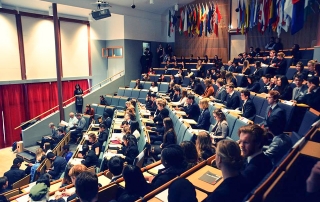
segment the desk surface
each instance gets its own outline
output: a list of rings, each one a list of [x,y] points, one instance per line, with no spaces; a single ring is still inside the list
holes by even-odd
[[[308,141],[301,150],[300,153],[305,155],[314,157],[320,159],[320,143],[309,141]]]
[[[111,179],[110,179],[103,175],[102,175],[98,177],[98,181],[102,186],[103,187],[107,185],[111,182]]]
[[[196,193],[196,198],[197,198],[199,202],[203,201],[208,195],[205,193],[197,189],[195,189]],[[162,200],[158,198],[157,197],[156,195],[155,197],[147,201],[150,202],[164,202],[168,200]],[[165,195],[168,195],[168,189],[165,190],[159,194],[162,194],[163,197],[165,197]]]
[[[159,169],[163,169],[165,167],[161,164],[159,165],[154,167],[148,170],[148,172],[154,175],[157,175],[159,170]]]
[[[206,165],[204,167],[192,174],[190,176],[185,179],[187,179],[197,188],[206,192],[213,192],[223,181],[223,179],[220,179],[216,184],[212,185],[199,179],[200,177],[208,171],[209,171],[217,175],[222,176],[222,172],[219,170],[210,166]]]
[[[197,124],[197,122],[195,120],[191,119],[182,119],[183,121],[189,124]]]

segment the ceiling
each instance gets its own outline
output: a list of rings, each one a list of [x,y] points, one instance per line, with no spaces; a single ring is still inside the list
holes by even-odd
[[[76,16],[88,16],[90,10],[96,9],[96,6],[91,4],[98,0],[2,0],[2,4],[15,7],[26,8],[32,10],[38,10],[47,11],[52,2],[58,3],[58,12]],[[135,10],[139,11],[143,11],[151,13],[163,15],[167,12],[168,8],[174,8],[174,5],[178,3],[179,7],[192,2],[195,0],[153,0],[155,4],[150,4],[150,0],[105,0],[101,0],[107,2],[113,7],[109,10],[113,13],[113,9],[117,14],[125,15],[129,8],[130,10],[133,3],[133,1],[136,6]]]

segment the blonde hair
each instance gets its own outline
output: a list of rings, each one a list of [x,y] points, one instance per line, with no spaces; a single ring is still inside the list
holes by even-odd
[[[246,60],[243,62],[243,66],[242,73],[244,73],[249,67],[249,62],[250,61]]]
[[[208,98],[204,98],[200,100],[199,104],[201,104],[203,109],[205,109],[209,107],[209,99]]]
[[[69,174],[70,177],[76,177],[81,173],[86,171],[87,169],[87,167],[86,166],[82,164],[77,164],[79,165],[74,165],[70,170],[68,174]]]
[[[219,141],[217,145],[216,154],[217,155],[221,158],[223,164],[225,165],[229,168],[236,170],[240,170],[242,167],[243,163],[243,159],[241,155],[240,147],[239,146],[236,142],[232,140],[225,139],[220,141]]]
[[[187,97],[187,90],[185,89],[183,89],[181,95],[182,98]]]
[[[36,152],[36,160],[39,161],[40,161],[42,157],[45,153],[42,148],[38,148],[38,150],[37,148],[35,154]]]
[[[91,133],[87,136],[90,137],[94,140],[92,141],[95,141],[97,140],[97,138],[96,134],[92,133]]]
[[[276,55],[279,56],[283,58],[285,57],[285,54],[282,52],[280,52]]]
[[[212,85],[212,80],[210,79],[205,79],[205,81],[204,82],[207,87],[210,87],[208,86]]]
[[[131,134],[131,131],[130,126],[127,125],[123,127],[123,132],[126,134]]]
[[[157,98],[159,99],[156,99],[156,104],[161,106],[164,107],[165,107],[167,103],[165,102],[167,101],[161,98]]]
[[[198,133],[196,143],[196,149],[199,157],[203,156],[201,154],[204,149],[208,148],[212,148],[212,142],[210,136],[207,132],[203,131],[202,131]]]

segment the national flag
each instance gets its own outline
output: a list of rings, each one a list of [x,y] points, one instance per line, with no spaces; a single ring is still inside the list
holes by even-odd
[[[252,28],[254,25],[255,11],[255,2],[256,1],[252,0],[250,4],[250,9],[249,24],[249,28]]]
[[[188,32],[188,21],[189,19],[188,14],[188,10],[187,6],[185,7],[184,16],[183,31],[185,34],[186,36]]]
[[[259,9],[258,4],[258,0],[255,0],[254,13],[253,18],[254,16],[253,22],[253,26],[257,25],[258,18],[259,14],[258,15],[259,11],[258,12]]]
[[[275,31],[278,23],[277,22],[277,17],[278,17],[277,13],[278,7],[277,0],[270,0],[270,10],[269,19],[269,23],[270,29],[271,27],[273,31]]]
[[[219,10],[218,8],[218,4],[216,4],[215,9],[215,13],[214,17],[215,15],[214,22],[214,32],[216,35],[217,37],[218,35],[218,27],[219,17],[221,20],[221,15]]]
[[[181,36],[183,32],[184,22],[183,24],[184,18],[184,12],[182,8],[180,11],[179,29],[179,32]]]
[[[259,15],[258,22],[258,31],[263,34],[264,30],[265,32],[264,28],[265,20],[264,8],[265,4],[265,0],[262,0],[261,4],[260,5]]]
[[[209,2],[209,9],[208,7],[209,10],[207,16],[207,26],[206,24],[207,28],[207,35],[210,35],[212,29],[211,26],[212,12],[212,6]]]
[[[265,30],[266,31],[268,24],[269,26],[270,12],[270,2],[273,0],[265,0],[264,3],[265,1],[264,6],[264,19],[263,30],[262,34]]]
[[[177,16],[174,14],[172,16],[171,32],[173,33],[175,31],[175,27],[177,23]],[[172,11],[172,13],[174,13],[176,12]]]
[[[244,27],[248,28],[249,27],[249,23],[250,11],[250,0],[246,0],[247,2],[246,3],[245,18],[245,24],[246,26]]]
[[[246,0],[243,0],[242,5],[241,21],[241,33],[244,34],[245,24],[246,9]]]
[[[293,35],[302,29],[304,25],[304,14],[305,8],[307,4],[304,2],[308,0],[298,0],[300,1],[296,1],[293,5],[292,16],[291,31],[291,35]]]
[[[285,1],[283,0],[277,0],[277,14],[278,18],[277,27],[276,32],[277,30],[278,37],[280,37],[282,26],[283,19],[284,17],[283,6],[282,1]]]
[[[171,17],[172,19],[171,14],[171,10],[169,10],[169,19],[168,30],[168,34],[169,38],[171,34],[171,28],[172,24]]]
[[[237,31],[238,33],[241,28],[241,4],[240,0],[238,0],[238,7],[239,11],[237,13]]]

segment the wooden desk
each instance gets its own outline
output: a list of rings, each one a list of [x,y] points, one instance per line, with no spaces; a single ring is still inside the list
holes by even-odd
[[[201,129],[192,129],[192,132],[196,135],[198,135],[198,133],[203,131],[206,132],[205,130]]]
[[[116,115],[117,119],[119,117],[124,117],[125,112],[123,111],[120,112],[119,110]]]
[[[219,170],[208,165],[207,165],[202,168],[189,176],[185,179],[187,179],[196,187],[201,190],[207,192],[205,193],[213,192],[223,181],[223,179],[221,179],[214,185],[212,185],[201,180],[199,180],[200,177],[208,171],[209,171],[217,175],[222,176],[222,172]]]
[[[183,122],[185,122],[191,125],[194,124],[194,125],[198,123],[194,120],[192,119],[183,119],[182,118]]]
[[[147,118],[143,118],[141,119],[143,123],[148,123],[153,124],[154,123],[153,120]]]
[[[102,186],[103,187],[107,185],[111,182],[111,179],[110,179],[103,175],[102,175],[98,177],[98,184],[99,182]]]
[[[113,130],[121,130],[122,128],[121,129],[121,124],[115,123],[113,127]]]
[[[165,198],[167,199],[168,193],[168,189],[167,189],[157,195],[153,198],[147,201],[150,202],[164,202],[168,200],[163,200],[162,200],[156,197],[159,195],[163,196],[160,198]],[[196,197],[199,202],[203,201],[206,197],[207,198],[208,195],[205,193],[197,189],[195,189],[196,193]]]
[[[314,157],[320,159],[320,143],[312,142],[313,141],[308,141],[301,150],[300,153],[305,155]]]
[[[224,104],[218,103],[214,103],[214,105],[218,108],[225,108],[226,106]]]
[[[186,115],[185,111],[174,111],[177,115],[186,116]]]
[[[158,174],[158,170],[161,169],[165,168],[164,167],[161,163],[160,165],[154,167],[148,170],[148,174],[149,173],[153,175],[157,175]]]

